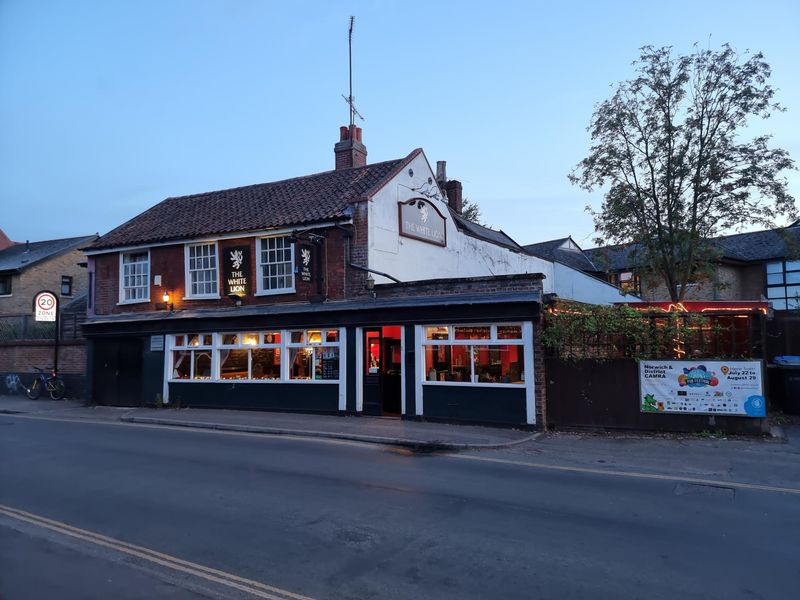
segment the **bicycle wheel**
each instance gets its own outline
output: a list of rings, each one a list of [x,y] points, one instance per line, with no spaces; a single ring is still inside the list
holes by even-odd
[[[37,399],[41,396],[42,390],[42,383],[38,377],[34,379],[34,380],[30,388],[26,389],[27,397],[33,400]]]
[[[55,400],[59,400],[63,398],[65,394],[65,386],[64,381],[58,378],[53,378],[48,384],[48,388],[50,395],[51,399]]]

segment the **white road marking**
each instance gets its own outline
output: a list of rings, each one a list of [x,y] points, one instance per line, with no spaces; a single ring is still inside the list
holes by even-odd
[[[5,505],[0,505],[0,513],[8,517],[91,543],[112,549],[162,566],[198,577],[268,600],[312,600],[311,598],[230,573],[188,561],[144,547],[112,538]]]

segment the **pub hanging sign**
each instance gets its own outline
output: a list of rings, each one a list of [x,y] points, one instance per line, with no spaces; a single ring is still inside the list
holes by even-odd
[[[314,255],[315,253],[312,244],[302,243],[299,248],[299,272],[301,281],[306,282],[312,281],[314,268]]]
[[[229,247],[224,250],[223,267],[224,288],[226,296],[236,296],[243,297],[250,294],[251,283],[250,282],[251,277],[250,250],[249,246],[238,246],[234,247]]]
[[[401,236],[412,238],[424,242],[441,246],[446,246],[446,219],[439,211],[432,201],[420,198],[416,198],[407,201],[398,203],[399,217],[399,232]]]

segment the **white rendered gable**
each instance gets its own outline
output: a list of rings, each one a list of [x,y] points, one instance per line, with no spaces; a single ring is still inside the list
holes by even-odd
[[[622,300],[617,288],[574,269],[560,265],[557,271],[553,262],[502,247],[468,235],[458,230],[448,211],[445,196],[439,189],[424,153],[419,153],[407,166],[376,193],[368,204],[369,249],[368,254],[369,267],[389,274],[403,282],[432,279],[534,273],[542,273],[545,277],[543,284],[544,293],[557,293],[559,297],[594,303],[606,303]],[[422,198],[435,205],[446,218],[446,246],[440,246],[400,235],[398,204],[415,198]],[[376,283],[390,283],[389,279],[373,274]],[[560,287],[558,279],[566,284]]]

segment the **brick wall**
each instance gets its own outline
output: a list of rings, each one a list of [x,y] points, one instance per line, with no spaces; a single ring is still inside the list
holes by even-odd
[[[534,356],[535,397],[536,407],[535,412],[537,426],[547,430],[547,395],[545,357],[543,345],[541,339],[543,324],[541,316],[539,320],[533,324],[534,334],[533,348]]]
[[[350,242],[350,263],[367,267],[369,258],[368,253],[368,213],[369,209],[368,202],[361,202],[354,204],[352,234]],[[346,279],[346,287],[345,294],[347,298],[362,297],[368,295],[366,284],[368,273],[358,269],[347,267],[345,275]]]
[[[515,274],[510,275],[458,278],[436,279],[419,281],[376,285],[375,292],[378,298],[389,298],[409,296],[435,296],[459,294],[503,292],[516,292],[525,291],[542,292],[542,274]]]
[[[73,277],[72,296],[62,298],[62,306],[86,291],[88,279],[87,269],[77,264],[86,260],[84,254],[77,249],[34,265],[26,269],[21,274],[12,276],[12,294],[8,297],[0,297],[0,315],[32,314],[32,304],[35,294],[42,290],[50,290],[60,297],[62,275]]]
[[[710,280],[702,280],[692,284],[687,291],[684,299],[688,301],[724,301],[749,300],[758,301],[764,293],[764,278],[762,265],[750,265],[744,266],[721,264],[716,267],[715,277]],[[662,278],[658,276],[643,277],[642,290],[642,299],[646,301],[669,301],[670,297]]]
[[[93,256],[95,272],[95,314],[100,315],[121,313],[166,310],[162,298],[164,291],[169,291],[173,310],[230,307],[233,301],[223,295],[220,299],[187,299],[185,285],[185,264],[184,244],[155,247],[150,249],[150,302],[119,304],[119,253],[111,253]],[[314,231],[326,237],[319,248],[315,268],[322,269],[322,295],[331,299],[342,299],[346,296],[348,271],[345,256],[345,232],[337,228]],[[256,296],[259,259],[257,238],[237,238],[218,241],[218,251],[221,263],[227,249],[237,246],[246,246],[250,247],[251,263],[250,271],[251,293],[241,300],[245,305],[308,301],[317,296],[316,274],[311,282],[303,282],[296,273],[295,280],[296,293]],[[220,294],[224,292],[222,269],[218,267],[218,283]],[[153,283],[155,275],[161,275],[162,286],[157,286]],[[296,246],[296,264],[299,259]]]
[[[33,366],[45,368],[53,367],[54,349],[52,341],[18,341],[14,342],[0,342],[0,372],[33,373]],[[86,369],[86,342],[82,340],[60,342],[59,347],[59,372],[65,374],[84,374]]]
[[[6,374],[17,374],[24,385],[30,385],[35,374],[33,367],[49,368],[53,366],[54,351],[52,342],[16,341],[18,342],[0,342],[0,393],[6,392],[4,385]],[[62,342],[59,346],[59,372],[66,385],[66,398],[85,398],[86,388],[86,342],[82,340]]]

